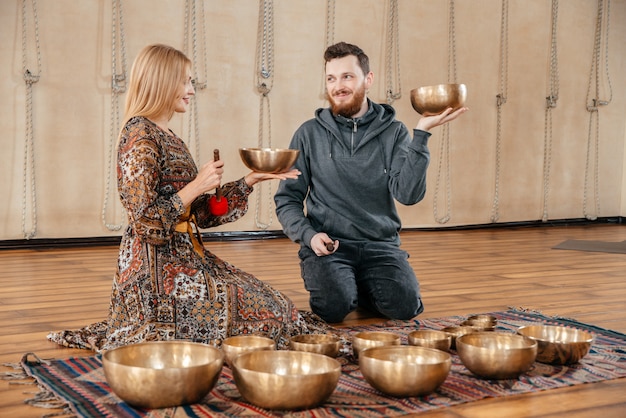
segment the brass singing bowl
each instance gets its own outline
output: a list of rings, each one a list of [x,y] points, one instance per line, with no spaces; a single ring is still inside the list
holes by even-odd
[[[304,334],[295,336],[290,339],[290,347],[292,350],[309,352],[326,355],[330,357],[335,357],[338,355],[340,348],[340,340],[337,336],[329,334]]]
[[[494,331],[497,324],[497,317],[487,314],[471,315],[464,321],[460,325],[471,326],[481,331]]]
[[[102,357],[102,362],[106,381],[116,395],[130,405],[137,407],[150,409],[171,407],[196,403],[203,399],[215,386],[223,366],[223,353],[215,347],[205,344],[183,341],[160,341],[134,344],[121,347],[105,352]]]
[[[276,351],[256,351],[245,353],[235,358],[233,362],[233,374],[236,386],[244,399],[248,402],[259,407],[274,410],[292,410],[312,408],[322,403],[332,394],[336,387],[341,373],[341,365],[337,360],[321,354],[300,351],[278,350]]]
[[[452,338],[450,334],[439,330],[430,330],[425,329],[421,330],[415,330],[408,334],[408,343],[411,345],[437,349],[444,351],[449,351],[451,347],[451,342]]]
[[[519,328],[517,333],[536,341],[538,345],[537,361],[543,363],[555,365],[564,365],[577,363],[588,354],[594,339],[593,335],[589,332],[573,328],[561,326],[537,325],[530,325]]]
[[[292,168],[296,161],[300,150],[269,148],[239,148],[240,156],[244,164],[252,171],[264,173],[281,173],[287,171]]]
[[[475,332],[458,337],[456,343],[457,352],[461,361],[468,370],[479,377],[487,379],[513,379],[530,369],[535,360],[537,353],[537,342],[529,338],[517,334],[496,332]]]
[[[465,325],[459,325],[455,326],[449,326],[440,330],[446,333],[451,336],[451,349],[456,349],[456,340],[461,336],[474,332],[478,332],[480,330],[476,327]]]
[[[426,395],[433,392],[447,379],[451,366],[451,354],[436,349],[424,347],[405,345],[395,345],[370,348],[362,352],[359,358],[359,367],[366,381],[374,388],[388,395],[396,397],[406,397]]]
[[[401,337],[397,334],[386,331],[366,331],[364,332],[360,332],[354,335],[352,339],[352,345],[354,357],[358,358],[361,351],[374,347],[377,347],[391,345],[401,345]]]
[[[241,335],[237,336],[234,336],[224,339],[222,343],[222,350],[225,355],[225,361],[229,366],[232,365],[232,360],[236,357],[246,352],[258,350],[275,350],[276,344],[274,340],[270,338],[256,335]]]
[[[465,84],[437,84],[439,85],[424,86],[411,90],[410,95],[411,103],[415,111],[424,116],[438,115],[448,108],[455,110],[463,106],[465,103],[467,95],[467,89]]]

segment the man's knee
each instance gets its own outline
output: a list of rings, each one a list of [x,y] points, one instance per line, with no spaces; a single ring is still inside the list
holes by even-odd
[[[336,297],[312,296],[310,299],[310,306],[313,312],[325,321],[329,323],[336,323],[340,322],[352,311],[356,308],[356,304],[352,299],[347,297],[340,299]]]

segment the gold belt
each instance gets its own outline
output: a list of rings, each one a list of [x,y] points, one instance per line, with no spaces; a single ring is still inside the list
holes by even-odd
[[[175,226],[175,231],[188,234],[192,242],[195,251],[202,257],[204,257],[204,248],[197,224],[195,216],[190,214],[190,209],[189,207],[181,219],[181,221]],[[195,226],[195,234],[194,231],[193,226]]]

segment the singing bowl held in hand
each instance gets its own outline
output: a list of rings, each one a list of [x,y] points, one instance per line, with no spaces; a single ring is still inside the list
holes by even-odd
[[[371,386],[388,395],[400,397],[422,396],[433,392],[447,379],[451,366],[451,357],[449,353],[431,348],[406,345],[396,345],[370,348],[362,352],[359,357],[359,367],[365,379]]]
[[[295,163],[299,154],[299,150],[271,148],[240,148],[239,151],[242,162],[252,171],[263,173],[270,173],[275,174],[285,172],[291,169]]]
[[[251,404],[262,408],[274,410],[292,410],[312,408],[324,402],[334,391],[338,383],[341,372],[341,364],[336,360],[325,355],[310,352],[281,350],[257,351],[245,353],[235,358],[233,362],[233,375],[237,388],[244,399]]]
[[[439,85],[425,86],[411,90],[410,95],[411,103],[415,111],[423,116],[431,116],[440,114],[449,108],[456,110],[464,106],[467,96],[467,89],[465,84],[437,84]]]
[[[223,366],[224,355],[219,349],[205,344],[186,341],[155,341],[124,346],[107,351],[102,356],[103,369],[108,384],[116,395],[130,405],[141,408],[156,409],[197,403],[205,397],[216,384]]]
[[[579,362],[583,357],[587,355],[593,342],[594,338],[592,334],[583,330],[562,326],[540,325],[521,326],[516,333],[532,339],[538,343],[537,361],[543,363],[555,365],[564,365],[573,364]]]

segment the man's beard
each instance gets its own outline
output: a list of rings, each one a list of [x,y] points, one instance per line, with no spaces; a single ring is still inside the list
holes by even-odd
[[[358,113],[361,109],[366,93],[365,86],[361,86],[358,90],[354,91],[351,101],[341,103],[337,103],[327,91],[327,97],[329,101],[331,106],[331,110],[334,115],[340,115],[344,117],[349,118]],[[336,93],[342,92],[345,90],[341,90]]]

